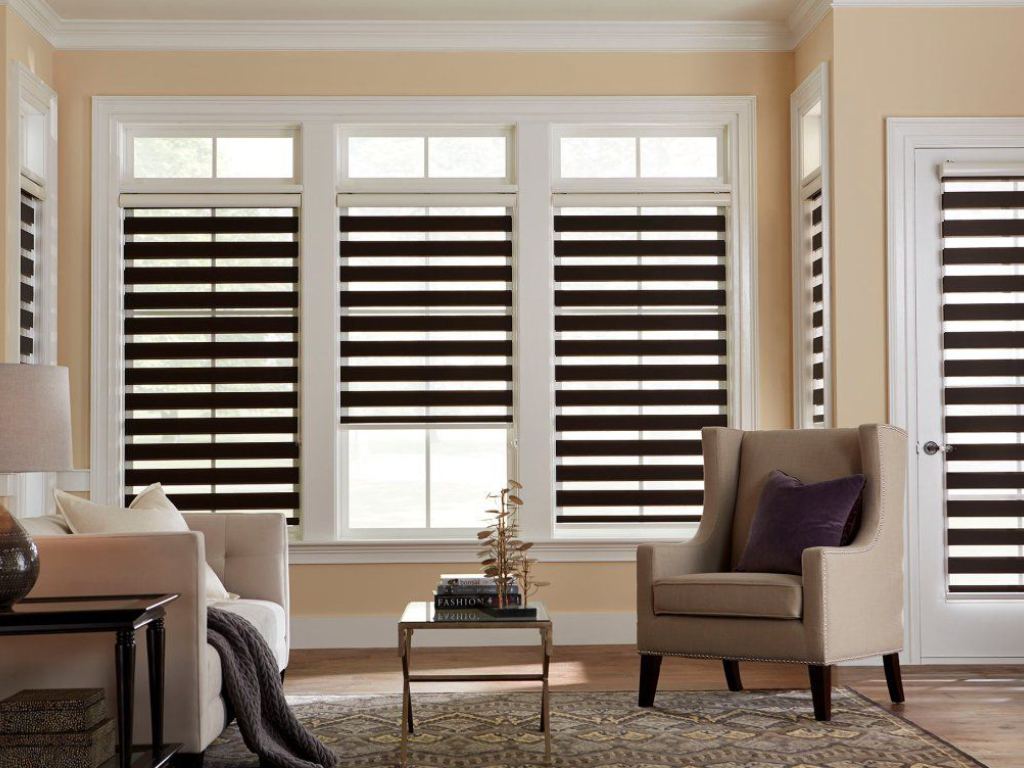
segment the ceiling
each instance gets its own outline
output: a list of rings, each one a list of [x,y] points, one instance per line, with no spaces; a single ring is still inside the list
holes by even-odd
[[[582,21],[685,21],[784,22],[801,4],[801,0],[285,0],[117,0],[48,0],[57,15],[67,20],[154,20],[177,21],[234,20],[259,21],[286,20],[318,20],[341,21],[351,20]]]

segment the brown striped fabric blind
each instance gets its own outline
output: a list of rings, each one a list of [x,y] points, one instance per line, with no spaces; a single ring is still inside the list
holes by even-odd
[[[811,415],[811,422],[814,427],[824,427],[826,422],[825,389],[826,384],[824,347],[825,321],[824,270],[823,265],[824,259],[822,215],[823,197],[820,187],[806,198],[809,245],[811,305],[810,330],[811,399],[809,411]]]
[[[20,323],[19,344],[20,360],[24,363],[35,362],[36,354],[35,338],[36,334],[37,316],[36,306],[37,294],[36,224],[40,202],[36,197],[22,189],[20,200]]]
[[[187,511],[278,511],[297,523],[299,507],[299,333],[298,216],[294,208],[149,208],[140,206],[125,211],[124,226],[124,435],[126,504],[141,488],[160,481],[178,508]]]
[[[645,523],[698,521],[703,501],[700,428],[727,425],[726,304],[726,218],[721,208],[561,207],[555,215],[556,497],[558,523]]]
[[[343,207],[340,222],[341,424],[512,423],[513,373],[512,308],[513,254],[511,210],[503,207],[468,205],[461,207],[399,207],[393,208]]]
[[[982,178],[948,177],[943,179],[942,212],[944,417],[946,442],[953,448],[946,456],[946,501],[949,589],[953,593],[1024,593],[1024,239],[1024,178]]]

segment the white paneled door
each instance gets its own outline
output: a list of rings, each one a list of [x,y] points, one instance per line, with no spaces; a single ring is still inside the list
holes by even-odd
[[[1024,657],[1024,149],[982,148],[931,148],[914,150],[914,194],[911,229],[916,275],[909,275],[908,332],[918,355],[907,375],[918,382],[908,401],[916,467],[911,467],[911,563],[915,568],[919,650],[922,661]]]

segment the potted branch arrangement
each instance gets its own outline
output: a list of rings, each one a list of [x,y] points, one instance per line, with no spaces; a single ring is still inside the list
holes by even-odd
[[[478,552],[484,574],[495,579],[497,590],[497,606],[484,609],[493,615],[508,618],[535,618],[537,610],[528,604],[529,597],[549,582],[533,581],[532,570],[537,561],[528,555],[533,543],[520,540],[518,512],[523,502],[516,492],[522,489],[522,485],[514,480],[508,480],[508,486],[495,494],[491,494],[487,497],[497,501],[497,509],[487,509],[487,513],[494,516],[494,522],[477,535],[483,548]],[[510,596],[514,591],[517,583],[522,597],[522,606],[511,605]]]

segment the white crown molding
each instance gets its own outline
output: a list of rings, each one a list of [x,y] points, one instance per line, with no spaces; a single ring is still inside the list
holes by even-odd
[[[789,31],[785,24],[769,22],[626,22],[528,21],[510,22],[450,21],[102,21],[61,19],[56,37],[57,48],[75,50],[323,50],[378,51],[770,51],[790,50]]]
[[[797,5],[788,17],[786,23],[790,33],[790,47],[794,49],[810,32],[814,30],[821,21],[831,10],[834,3],[829,0],[798,0]]]
[[[63,21],[45,0],[0,0],[0,5],[5,5],[15,12],[31,27],[52,45],[56,46],[58,31]]]
[[[46,0],[0,0],[0,6],[9,6],[54,47],[63,50],[263,51],[310,50],[448,52],[471,51],[598,52],[791,51],[835,7],[887,7],[933,8],[956,7],[1024,7],[1024,0],[800,0],[785,22],[669,21],[652,22],[630,21],[242,21],[97,20],[60,18]]]
[[[63,50],[122,50],[241,51],[268,50],[427,51],[601,51],[634,52],[740,51],[789,51],[792,47],[793,30],[783,22],[666,21],[658,22],[622,21],[272,21],[221,21],[97,20],[60,18],[45,0],[0,0],[24,19],[54,47]]]

